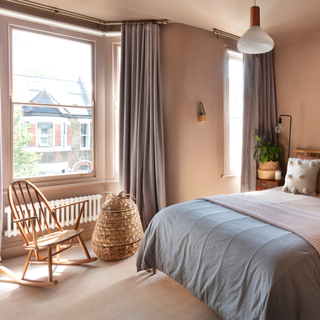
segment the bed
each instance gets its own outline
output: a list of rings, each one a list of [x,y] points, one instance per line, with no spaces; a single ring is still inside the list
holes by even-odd
[[[141,244],[137,260],[137,271],[154,268],[163,272],[182,285],[196,297],[212,309],[225,320],[276,319],[320,319],[320,269],[319,248],[313,243],[292,231],[271,224],[267,222],[234,209],[203,198],[171,206],[159,212],[154,218],[147,229]],[[282,192],[281,187],[268,190],[249,193],[244,195],[246,204],[252,200],[257,212],[269,202],[276,213],[278,209],[291,214],[297,214],[303,217],[311,216],[315,219],[312,228],[316,229],[319,223],[319,238],[320,236],[320,196],[308,196]],[[256,205],[257,200],[261,205]]]

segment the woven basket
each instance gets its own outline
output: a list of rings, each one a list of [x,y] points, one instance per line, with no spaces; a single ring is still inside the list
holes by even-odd
[[[267,171],[275,171],[280,169],[280,165],[279,161],[267,161],[266,163],[262,164],[260,160],[259,165],[258,169],[260,170]]]
[[[132,196],[123,191],[117,196],[111,193],[106,197],[106,201],[102,204],[98,219],[92,237],[92,246],[93,250],[99,259],[110,261],[118,260],[130,257],[139,249],[140,243],[143,236],[143,231],[140,217],[137,206],[131,198]]]
[[[269,161],[263,164],[260,161],[258,169],[258,177],[259,179],[268,180],[274,180],[275,178],[275,171],[279,170],[280,169],[280,165],[279,161]]]
[[[271,171],[259,170],[258,168],[257,172],[258,170],[258,178],[264,180],[274,180],[275,178],[275,171],[269,170]]]

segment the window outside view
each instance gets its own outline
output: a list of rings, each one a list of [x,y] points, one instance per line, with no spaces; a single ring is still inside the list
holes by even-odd
[[[228,50],[228,68],[229,72],[228,76],[229,88],[229,145],[230,167],[230,173],[235,174],[240,173],[241,167],[242,134],[243,103],[243,65],[242,54],[234,51]]]
[[[92,44],[18,29],[12,29],[12,92],[14,127],[14,177],[27,177],[89,172],[93,170],[93,128],[91,103],[92,99]]]
[[[114,69],[114,89],[113,87],[114,93],[114,126],[115,130],[114,135],[115,136],[114,143],[114,173],[117,175],[119,171],[119,146],[120,148],[119,141],[119,110],[120,88],[120,76],[121,54],[121,48],[120,44],[119,44],[115,46],[114,55],[115,60]]]

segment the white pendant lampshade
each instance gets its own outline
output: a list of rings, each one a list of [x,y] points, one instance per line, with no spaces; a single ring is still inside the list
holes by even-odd
[[[272,38],[264,31],[260,27],[260,9],[257,5],[250,8],[251,26],[243,36],[238,40],[237,47],[239,51],[244,53],[251,54],[259,54],[268,52],[272,50],[274,46],[274,42]]]
[[[274,42],[272,38],[264,31],[258,26],[251,26],[243,36],[238,40],[237,47],[239,51],[244,53],[251,54],[259,54],[268,52],[272,50],[274,46]]]

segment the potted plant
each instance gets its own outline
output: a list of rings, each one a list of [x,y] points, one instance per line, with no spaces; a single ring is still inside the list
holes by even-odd
[[[270,139],[266,145],[263,141],[257,134],[254,134],[254,138],[257,142],[257,145],[252,149],[255,149],[253,157],[256,161],[257,157],[259,161],[258,174],[259,179],[275,179],[275,171],[280,170],[280,162],[279,160],[283,158],[283,150],[281,147],[277,147],[275,143],[273,143]]]

